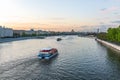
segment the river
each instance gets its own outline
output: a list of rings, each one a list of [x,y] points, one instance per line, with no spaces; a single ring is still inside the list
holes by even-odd
[[[61,36],[62,40],[57,42],[56,39],[58,37],[49,37],[45,39],[32,39],[17,41],[2,43],[0,43],[0,80],[120,80],[120,54],[102,45],[96,41],[92,38],[88,38],[73,36]],[[37,57],[37,55],[40,49],[46,47],[54,47],[58,49],[59,53],[59,55],[54,58],[50,60],[39,60]]]

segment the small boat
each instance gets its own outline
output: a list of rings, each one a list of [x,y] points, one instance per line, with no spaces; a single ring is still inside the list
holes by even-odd
[[[40,51],[38,55],[38,58],[41,59],[50,59],[57,55],[58,54],[58,50],[55,48],[44,48],[41,50]]]
[[[57,41],[61,41],[62,39],[61,38],[57,38]]]

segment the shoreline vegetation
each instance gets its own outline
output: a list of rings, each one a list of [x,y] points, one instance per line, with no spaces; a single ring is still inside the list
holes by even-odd
[[[108,32],[102,32],[98,33],[100,32],[96,33],[94,32],[88,33],[76,32],[62,33],[47,34],[36,36],[38,35],[28,35],[20,36],[16,36],[9,38],[11,37],[6,38],[8,37],[4,38],[0,38],[0,43],[7,42],[16,41],[20,40],[33,39],[43,39],[47,37],[54,36],[70,35],[78,35],[80,37],[96,37],[98,39],[106,41],[112,44],[114,44],[120,46],[120,26],[116,28],[110,28],[106,31]]]
[[[107,31],[107,33],[98,33],[96,37],[96,40],[106,46],[110,48],[112,48],[118,51],[119,53],[120,51],[120,26],[116,28],[109,28]]]
[[[98,33],[96,37],[99,39],[106,41],[110,43],[115,44],[120,46],[120,26],[116,28],[109,28],[107,31],[107,33]]]

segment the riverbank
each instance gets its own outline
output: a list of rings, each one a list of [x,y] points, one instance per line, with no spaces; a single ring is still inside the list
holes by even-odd
[[[96,39],[96,41],[97,41],[108,47],[113,49],[117,51],[118,52],[120,52],[120,46],[119,46],[115,44],[110,43],[106,41],[100,39]]]
[[[0,38],[0,43],[9,42],[22,40],[33,39],[37,39],[35,38],[40,39],[44,39],[40,37],[20,37],[18,38]]]

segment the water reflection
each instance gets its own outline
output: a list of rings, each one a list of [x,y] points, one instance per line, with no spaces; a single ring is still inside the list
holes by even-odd
[[[107,53],[109,54],[106,54],[110,57],[107,57],[113,61],[116,60],[114,61],[119,61],[120,63],[120,53],[118,52],[116,52],[108,48],[107,49]]]

